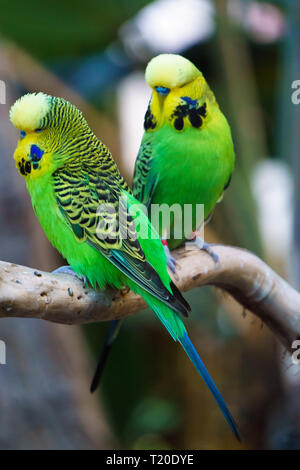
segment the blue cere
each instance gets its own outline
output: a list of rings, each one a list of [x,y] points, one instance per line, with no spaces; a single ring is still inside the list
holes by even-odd
[[[167,96],[170,91],[170,89],[166,87],[160,86],[155,87],[156,90],[159,94]]]
[[[20,138],[22,139],[26,136],[26,132],[21,130],[20,133]]]
[[[42,157],[44,153],[45,152],[36,145],[34,143],[32,146],[31,144],[30,154],[32,162],[36,162],[40,160]]]

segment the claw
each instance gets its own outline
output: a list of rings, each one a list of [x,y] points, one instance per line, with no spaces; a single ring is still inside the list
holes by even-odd
[[[87,284],[87,280],[86,276],[77,274],[72,268],[71,266],[62,266],[51,272],[54,274],[68,274],[73,276],[82,281],[85,286]]]
[[[219,261],[219,258],[218,254],[214,252],[209,243],[204,242],[202,249],[203,250],[207,252],[211,257],[215,263],[216,265]]]
[[[211,247],[211,245],[203,240],[199,235],[196,235],[194,239],[185,243],[187,249],[192,249],[195,247],[199,248],[199,249],[207,252],[211,257],[216,264],[219,262],[219,256],[215,253]]]
[[[171,271],[175,274],[176,272],[176,266],[177,262],[175,258],[170,255],[171,256],[167,256],[167,265]]]

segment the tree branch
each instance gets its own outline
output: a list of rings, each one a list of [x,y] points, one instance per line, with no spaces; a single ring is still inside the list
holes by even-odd
[[[174,254],[178,261],[178,271],[179,279],[176,283],[180,290],[187,291],[205,285],[212,285],[227,291],[242,305],[255,314],[270,327],[284,345],[290,350],[292,342],[300,337],[300,293],[293,288],[260,259],[248,251],[228,246],[216,245],[213,250],[219,255],[219,263],[215,264],[209,255],[198,250],[177,249]],[[0,262],[0,317],[22,317],[39,318],[50,321],[67,324],[76,324],[124,318],[137,312],[146,306],[142,298],[130,292],[125,294],[112,289],[95,291],[88,287],[84,287],[81,281],[73,276],[62,274],[52,274],[5,262]]]

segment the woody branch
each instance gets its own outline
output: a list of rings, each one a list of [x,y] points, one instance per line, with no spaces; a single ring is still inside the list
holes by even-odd
[[[213,250],[220,257],[217,264],[205,253],[198,250],[175,250],[174,255],[178,261],[178,271],[179,279],[175,282],[181,291],[188,291],[201,286],[210,285],[218,287],[228,292],[244,307],[259,317],[275,334],[290,351],[292,342],[300,337],[300,294],[278,275],[266,264],[252,253],[235,247],[216,245]],[[141,297],[130,292],[125,294],[112,289],[94,291],[73,276],[64,274],[52,274],[5,262],[0,262],[0,317],[20,317],[37,318],[65,324],[79,324],[123,318],[136,313],[146,306]]]

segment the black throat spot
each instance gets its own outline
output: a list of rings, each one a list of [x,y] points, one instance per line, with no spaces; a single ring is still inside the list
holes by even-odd
[[[187,117],[194,128],[200,128],[203,123],[203,118],[205,118],[207,114],[207,107],[205,102],[202,106],[199,106],[197,101],[195,100],[188,99],[188,97],[183,97],[182,100],[186,102],[177,106],[174,112],[170,118],[175,118],[173,124],[175,129],[179,131],[183,129],[184,125],[184,118]]]
[[[144,120],[144,128],[146,131],[150,129],[155,129],[156,125],[156,122],[154,117],[150,109],[150,103],[149,105],[146,112]]]
[[[32,169],[31,162],[27,161],[25,163],[25,161],[23,158],[22,161],[18,163],[18,165],[20,172],[23,176],[27,176],[25,175],[30,174]]]

